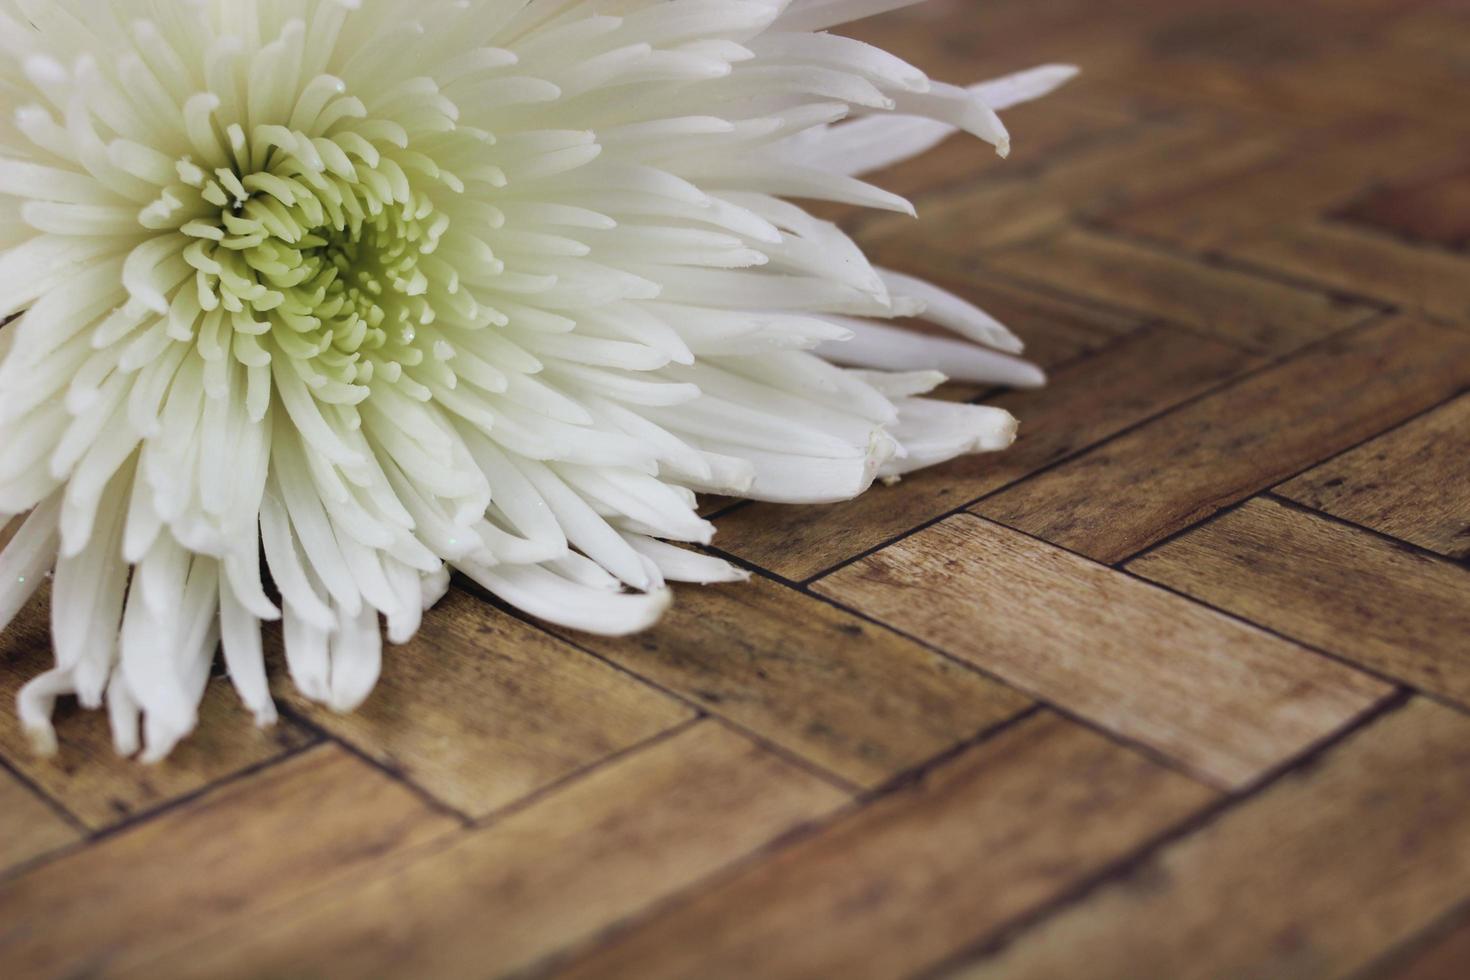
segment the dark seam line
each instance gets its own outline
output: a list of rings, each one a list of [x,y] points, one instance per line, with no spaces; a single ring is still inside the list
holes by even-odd
[[[937,980],[957,969],[994,956],[1039,927],[1079,906],[1095,892],[1124,880],[1175,843],[1183,841],[1229,815],[1293,773],[1316,764],[1356,734],[1409,703],[1410,697],[1401,691],[1369,708],[1345,725],[1307,748],[1300,754],[1245,785],[1208,804],[1188,818],[1157,835],[1033,909],[1023,912],[930,966],[912,974],[918,980]]]
[[[1409,541],[1401,539],[1372,527],[1316,508],[1279,493],[1274,489],[1264,492],[1260,495],[1296,512],[1312,516],[1325,522],[1368,535],[1395,548],[1429,560],[1433,563],[1452,567],[1465,568],[1468,560],[1445,555]]]
[[[1469,386],[1459,389],[1443,399],[1400,419],[1388,428],[1365,437],[1321,459],[1304,465],[1299,469],[1284,476],[1272,478],[1272,482],[1266,484],[1235,501],[1180,528],[1155,542],[1111,563],[1111,567],[1121,570],[1123,566],[1155,552],[1193,531],[1238,509],[1253,499],[1268,498],[1291,504],[1295,508],[1330,518],[1329,514],[1301,504],[1278,492],[1284,485],[1357,450],[1451,404],[1470,390]],[[1459,563],[1459,560],[1427,551],[1425,552],[1443,561]],[[1379,534],[1387,539],[1413,548],[1417,547],[1389,536]],[[1357,527],[1358,525],[1338,519],[1343,523]]]
[[[678,691],[651,679],[586,646],[570,635],[571,631],[563,632],[495,600],[497,606],[509,615],[558,642],[606,666],[640,686],[657,692],[701,716],[713,717],[757,744],[762,748],[845,793],[855,795],[861,792],[861,787],[844,777],[821,766],[700,702]],[[468,591],[478,594],[490,595],[473,582],[465,582]]]
[[[386,776],[391,781],[405,788],[436,812],[453,818],[464,826],[469,826],[472,822],[471,818],[411,779],[405,774],[379,759],[326,726],[312,719],[289,704],[282,704],[279,708],[280,713],[316,736],[322,743],[335,745],[375,770]]]
[[[1042,705],[1031,705],[963,740],[946,750],[823,816],[796,825],[748,853],[738,857],[695,882],[673,892],[613,923],[583,941],[550,953],[535,963],[509,976],[520,978],[547,976],[571,963],[617,945],[624,938],[665,915],[675,913],[685,903],[723,887],[776,854],[794,848],[831,830],[841,823],[864,812],[869,804],[916,786],[933,771],[1044,710]]]
[[[1113,568],[1022,531],[1015,532],[1048,547],[1074,555],[1093,565],[1178,597],[1233,622],[1264,633],[1304,650],[1323,657],[1355,672],[1371,677],[1396,690],[1406,690],[1462,714],[1470,714],[1470,707],[1447,699],[1443,695],[1416,687],[1407,682],[1346,658],[1342,655],[1313,645],[1269,627],[1249,620],[1235,613],[1124,568]],[[1074,716],[1073,710],[1058,705],[1039,693],[1026,689],[980,665],[961,658],[920,637],[822,593],[800,588],[803,593],[915,642],[950,661],[1069,716]],[[1103,727],[1079,715],[1075,715],[1074,720],[1129,745],[1206,784],[1219,787],[1219,781],[1191,771],[1180,762],[1161,755],[1159,751],[1128,736]],[[986,518],[967,513],[960,516],[986,523],[999,524]]]
[[[617,763],[679,736],[707,720],[705,715],[695,715],[567,773],[513,801],[491,810],[481,817],[473,818],[469,826],[471,832],[485,831],[549,798],[599,772],[611,768]]]
[[[83,821],[58,800],[54,798],[6,757],[0,754],[0,770],[7,772],[73,829],[86,836],[94,832]]]
[[[1114,432],[1011,481],[995,488],[938,516],[849,557],[804,579],[801,584],[809,585],[903,540],[912,535],[946,519],[971,510],[983,502],[1109,445],[1168,416],[1227,390],[1310,352],[1312,348],[1329,342],[1348,332],[1368,329],[1374,322],[1380,322],[1376,315],[1368,320],[1276,360],[1267,362],[1225,379],[1153,414],[1134,421]],[[760,567],[731,554],[711,547],[723,557],[740,560],[742,566],[754,568]],[[1168,537],[1174,537],[1209,519],[1212,515],[1207,515]],[[1278,479],[1265,487],[1276,485],[1318,465],[1320,461],[1293,475]],[[1052,546],[1095,560],[1087,555],[1049,541]],[[1129,555],[1118,562],[1130,561],[1135,555]],[[1238,506],[1248,496],[1228,506]],[[1347,453],[1359,443],[1342,451]],[[791,581],[778,576],[778,580],[785,582]],[[1362,441],[1371,441],[1377,434]]]
[[[1006,689],[1020,694],[1030,700],[1066,716],[1070,714],[1070,710],[1059,706],[1046,697],[998,674],[985,666],[964,659],[927,640],[854,607],[850,607],[833,598],[801,586],[784,583],[808,596],[916,644],[954,665],[979,676]],[[1207,785],[1216,786],[1214,782],[1189,771],[1177,760],[1167,760],[1158,750],[1122,733],[1097,729],[1106,733],[1110,739],[1127,745],[1144,755],[1158,759],[1173,769]]]
[[[1431,949],[1439,942],[1450,937],[1462,928],[1470,914],[1470,896],[1455,903],[1444,913],[1436,917],[1427,925],[1388,947],[1363,967],[1350,975],[1349,980],[1390,980],[1401,975],[1406,967],[1419,955]]]
[[[1209,268],[1288,287],[1297,291],[1321,296],[1343,304],[1370,308],[1380,312],[1400,307],[1397,302],[1366,294],[1356,293],[1315,280],[1304,278],[1228,252],[1221,246],[1208,247],[1202,250],[1181,248],[1178,244],[1135,233],[1125,228],[1088,223],[1082,226],[1099,237],[1131,245],[1163,257],[1169,257]]]
[[[241,781],[305,753],[322,743],[307,738],[301,745],[286,747],[279,753],[223,776],[206,784],[162,802],[153,807],[137,811],[113,824],[95,831],[90,831],[82,839],[9,869],[0,875],[0,883],[7,883],[35,869],[55,862],[72,854],[87,850],[133,828],[150,822],[172,811],[186,806],[215,791]]]

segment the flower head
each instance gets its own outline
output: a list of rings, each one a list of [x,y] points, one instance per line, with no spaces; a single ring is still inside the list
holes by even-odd
[[[119,751],[159,759],[189,732],[217,648],[241,697],[263,725],[275,718],[262,659],[261,622],[280,620],[289,671],[304,694],[348,711],[372,690],[383,641],[406,642],[457,570],[524,612],[578,629],[620,634],[650,626],[670,601],[665,582],[737,580],[729,564],[667,542],[709,543],[714,529],[695,513],[696,491],[803,503],[851,498],[879,478],[1011,442],[1015,423],[1004,411],[925,400],[940,361],[975,379],[1038,384],[1011,334],[977,309],[922,282],[874,268],[841,231],[790,201],[815,198],[906,212],[908,203],[857,178],[965,130],[1007,149],[997,110],[1055,88],[1071,70],[1049,67],[967,90],[939,84],[889,54],[823,30],[907,0],[0,0],[0,318],[20,315],[0,332],[0,522],[20,525],[0,559],[0,628],[50,573],[55,666],[22,691],[21,718],[42,751],[54,748],[50,707],[63,693],[109,710]],[[921,314],[993,350],[901,332],[876,321]]]

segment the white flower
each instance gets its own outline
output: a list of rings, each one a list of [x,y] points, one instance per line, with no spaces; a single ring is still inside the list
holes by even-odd
[[[24,521],[0,559],[0,628],[9,623],[50,571],[55,666],[21,692],[21,721],[41,751],[55,750],[50,710],[61,694],[109,711],[118,751],[159,760],[191,729],[217,647],[240,696],[262,725],[275,719],[262,656],[261,622],[280,620],[290,674],[304,695],[348,711],[365,699],[380,672],[380,615],[391,643],[406,642],[447,586],[451,566],[526,613],[578,629],[617,634],[649,627],[670,602],[666,581],[725,582],[742,576],[725,562],[663,542],[709,543],[714,529],[694,512],[696,491],[802,503],[852,498],[876,479],[1011,442],[1015,422],[1003,411],[916,398],[939,383],[938,363],[967,378],[1035,385],[1040,372],[1007,354],[896,330],[872,321],[922,313],[972,341],[1015,354],[1021,345],[983,312],[919,281],[873,268],[846,235],[786,200],[811,197],[906,212],[907,202],[856,179],[965,129],[1006,150],[998,109],[1046,93],[1072,73],[1049,67],[967,90],[930,82],[917,68],[824,29],[914,0],[0,0],[0,318],[21,314],[0,332],[0,523]],[[870,368],[902,367],[896,374],[840,369],[824,358]]]

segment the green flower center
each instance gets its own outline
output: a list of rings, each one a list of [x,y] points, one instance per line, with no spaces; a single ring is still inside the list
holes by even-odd
[[[402,167],[374,154],[377,169],[342,159],[337,167],[315,171],[288,157],[279,172],[260,172],[241,177],[230,169],[191,173],[186,160],[180,172],[197,191],[207,214],[189,221],[179,229],[192,239],[183,256],[196,275],[198,301],[205,315],[201,341],[214,346],[234,344],[236,356],[245,362],[285,356],[319,398],[329,402],[359,402],[376,376],[393,383],[426,360],[424,329],[436,321],[433,293],[458,292],[454,271],[433,256],[451,222],[428,195],[418,192]]]

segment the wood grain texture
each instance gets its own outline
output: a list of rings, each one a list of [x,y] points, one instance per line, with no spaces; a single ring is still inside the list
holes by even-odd
[[[1470,397],[1461,397],[1353,450],[1320,465],[1278,488],[1280,494],[1308,506],[1455,559],[1470,558]]]
[[[1363,320],[1369,311],[1360,305],[1343,302],[1324,294],[1263,279],[1232,269],[1181,258],[1162,249],[1086,231],[1072,231],[993,253],[987,264],[1001,272],[1091,297],[1128,309],[1147,311],[1244,349],[1262,353],[1284,354]]]
[[[1025,709],[1030,703],[1025,697],[883,628],[773,582],[758,579],[736,587],[680,590],[677,605],[661,628],[645,636],[626,639],[578,637],[580,645],[819,766],[858,786],[872,788]]]
[[[926,267],[953,274],[977,266],[973,251],[949,249],[946,243],[962,239],[987,249],[1036,238],[1095,212],[1126,208],[1134,201],[1167,193],[1170,188],[1190,187],[1214,173],[1228,173],[1259,162],[1275,150],[1271,143],[1254,139],[1236,143],[1222,133],[1212,115],[1148,119],[1107,138],[1088,141],[1041,161],[1031,171],[1006,171],[996,180],[956,190],[943,196],[943,206],[928,209],[922,224],[897,216],[874,218],[863,224],[865,246],[883,263],[922,261]]]
[[[1470,243],[1470,171],[1456,170],[1449,173],[1387,187],[1376,188],[1343,210],[1341,217],[1401,238],[1448,248],[1461,248]]]
[[[1470,891],[1470,719],[1442,707],[1418,700],[1359,733],[1301,776],[1285,779],[1158,854],[1126,878],[1025,935],[996,956],[949,975],[968,980],[1046,978],[1068,975],[1075,965],[1085,963],[1087,976],[1101,978],[1312,977],[1347,976],[1436,919]]]
[[[217,935],[140,969],[142,976],[497,976],[519,972],[561,949],[582,943],[624,918],[692,884],[803,823],[831,812],[846,800],[844,794],[708,720],[606,768],[489,827],[448,840],[430,853],[398,855],[297,903],[230,924]],[[257,951],[244,970],[242,951]]]
[[[1454,136],[1417,122],[1382,113],[1356,118],[1283,147],[1273,160],[1249,162],[1234,174],[1151,195],[1106,217],[1108,225],[1141,237],[1201,252],[1238,238],[1348,207],[1368,188],[1380,183],[1407,179],[1427,171],[1441,169],[1465,158],[1466,152]]]
[[[21,729],[12,707],[22,685],[54,664],[49,637],[49,587],[45,587],[0,637],[0,737],[0,753],[17,770],[92,830],[101,830],[184,797],[243,770],[279,757],[312,741],[312,735],[286,719],[265,732],[256,728],[227,680],[217,677],[210,681],[199,709],[199,724],[194,734],[180,745],[164,766],[149,766],[117,756],[105,712],[80,710],[69,698],[59,705],[55,721],[61,748],[56,758],[38,758]]]
[[[0,876],[23,863],[78,841],[82,836],[71,822],[10,773],[0,770],[0,814],[4,815],[4,829],[0,836]]]
[[[1209,801],[1209,791],[1058,717],[1042,713],[944,764],[918,784],[839,822],[821,837],[798,845],[554,974],[566,978],[778,978],[909,975],[1055,894]]]
[[[1470,569],[1414,552],[1394,542],[1267,500],[1258,498],[1128,564],[1131,571],[1281,633],[1422,689],[1470,705]]]
[[[381,679],[367,703],[357,712],[341,716],[307,702],[278,673],[279,686],[288,704],[458,810],[477,818],[692,717],[692,711],[632,678],[460,590],[454,588],[410,644],[386,651]]]
[[[739,509],[719,521],[719,548],[793,580],[805,580],[917,527],[1030,475],[1226,381],[1254,366],[1256,359],[1226,346],[1167,327],[1152,326],[1128,335],[1095,354],[1056,373],[1043,391],[1010,393],[988,401],[1024,420],[1017,443],[1005,453],[970,458],[908,476],[898,486],[877,486],[854,501],[821,507],[784,507],[762,503]]]
[[[1389,692],[1385,685],[1183,599],[997,525],[962,514],[908,538],[820,581],[817,590],[980,666],[1029,693],[1157,750],[1222,788],[1243,785],[1343,725]]]
[[[1470,319],[1470,284],[1464,277],[1464,257],[1436,248],[1409,244],[1376,231],[1344,223],[1313,220],[1301,224],[1274,228],[1262,235],[1228,244],[1224,250],[1232,259],[1303,281],[1357,296],[1368,297],[1458,324]]]
[[[1470,551],[1470,191],[1470,16],[1461,0],[926,0],[841,28],[957,85],[1047,63],[1080,63],[1082,76],[1047,99],[1007,110],[1012,156],[965,137],[870,178],[912,198],[922,218],[817,204],[881,265],[934,281],[1010,324],[1053,383],[1019,394],[949,383],[938,397],[1003,405],[1021,418],[1021,439],[1010,452],[942,465],[833,508],[788,508],[704,499],[722,550],[755,574],[747,586],[681,587],[667,622],[632,641],[557,634],[463,585],[426,617],[423,637],[386,653],[384,683],[360,714],[340,719],[293,696],[276,649],[271,670],[287,721],[258,733],[221,674],[208,688],[199,733],[157,768],[114,758],[102,717],[59,702],[60,758],[39,761],[0,710],[0,977],[446,977],[935,978],[948,977],[1462,978],[1470,939],[1470,676],[1464,651]],[[47,664],[44,597],[0,638],[0,706]]]
[[[1400,317],[1351,331],[1307,349],[1285,362],[1142,427],[976,506],[977,512],[1105,562],[1117,562],[1235,502],[1358,443],[1443,400],[1470,382],[1470,334]]]
[[[430,809],[415,795],[336,746],[320,746],[97,844],[0,884],[0,975],[13,977],[96,975],[113,972],[233,915],[270,907],[391,851],[412,847],[453,829],[457,822]]]

